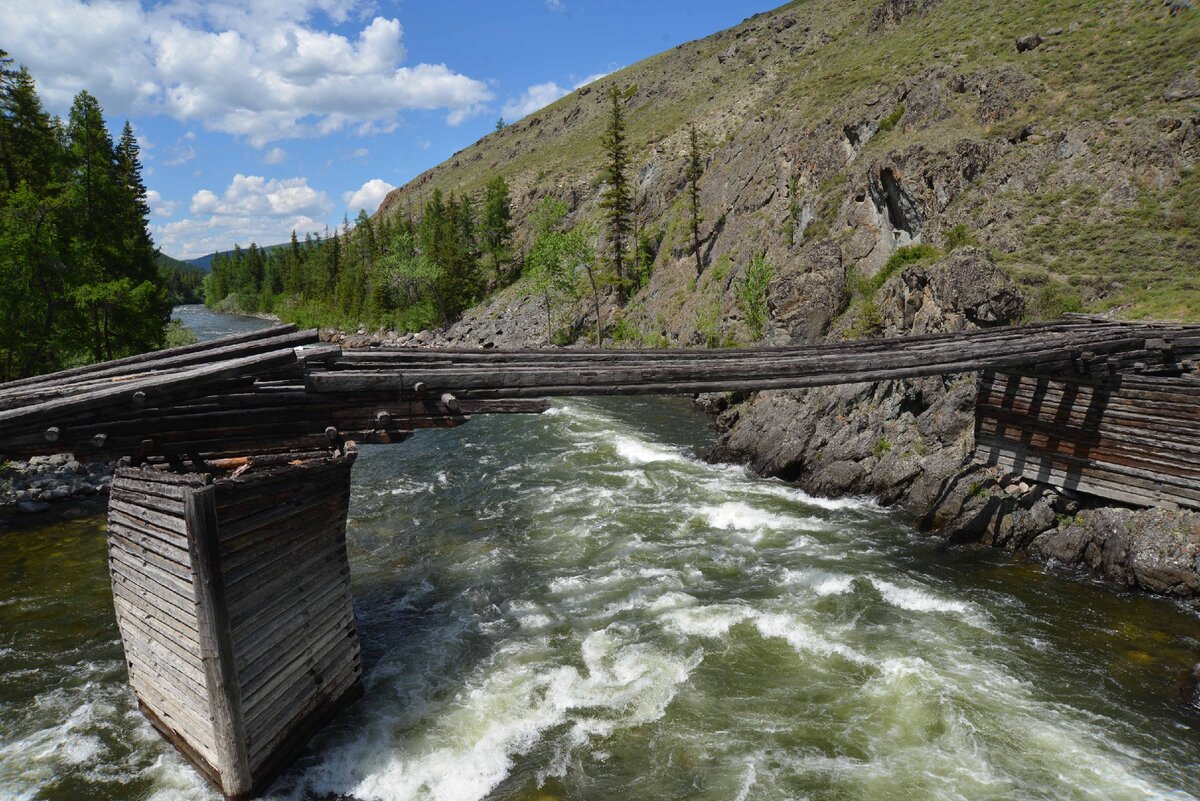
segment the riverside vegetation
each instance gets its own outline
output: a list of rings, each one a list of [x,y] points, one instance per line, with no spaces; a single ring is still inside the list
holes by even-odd
[[[76,96],[67,121],[51,117],[44,111],[31,74],[0,50],[0,380],[8,380],[96,361],[111,359],[187,341],[187,332],[169,322],[171,304],[195,295],[195,272],[171,263],[160,264],[147,227],[148,208],[137,139],[128,121],[115,144],[105,124],[99,100],[84,91]]]

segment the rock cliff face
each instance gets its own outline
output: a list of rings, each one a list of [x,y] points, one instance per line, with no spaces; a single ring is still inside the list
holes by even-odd
[[[540,199],[556,195],[570,207],[569,223],[596,222],[602,192],[600,140],[610,85],[630,89],[627,113],[639,226],[654,245],[651,275],[622,308],[609,291],[600,310],[606,340],[621,345],[690,346],[751,343],[743,281],[753,260],[771,265],[764,342],[780,344],[993,326],[1087,308],[1150,316],[1200,319],[1200,291],[1191,276],[1200,260],[1200,92],[1194,54],[1200,51],[1200,12],[1180,5],[1113,2],[1080,5],[966,0],[888,0],[866,4],[813,0],[786,5],[701,41],[688,43],[603,79],[486,138],[389,196],[381,213],[416,212],[432,190],[474,193],[493,174],[503,174],[514,189],[518,232]],[[723,436],[713,455],[794,481],[819,494],[865,493],[909,508],[924,525],[957,540],[982,542],[1100,571],[1123,585],[1180,595],[1197,593],[1198,515],[1113,508],[970,466],[974,379],[952,377],[761,394],[722,412]],[[471,311],[446,332],[419,334],[423,341],[488,347],[543,346],[550,337],[544,305],[518,282]],[[687,128],[693,123],[704,141],[702,274],[697,278],[684,201]],[[579,303],[554,312],[570,319],[562,329],[583,342],[596,327],[591,304]]]

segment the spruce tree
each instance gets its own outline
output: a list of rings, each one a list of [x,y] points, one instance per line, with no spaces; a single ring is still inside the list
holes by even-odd
[[[0,51],[0,191],[15,189],[24,180],[40,194],[45,194],[52,182],[59,180],[61,150],[53,123],[43,108],[32,77],[27,69],[11,70],[4,65],[3,51]]]
[[[163,333],[170,317],[170,306],[156,264],[155,247],[147,227],[150,213],[140,159],[140,148],[130,123],[126,121],[115,151],[114,216],[111,235],[115,238],[121,261],[116,267],[116,273],[123,286],[119,308],[114,310],[114,325],[117,331],[118,349],[123,353],[141,352],[161,345]]]
[[[98,101],[85,90],[75,96],[68,120],[67,133],[69,145],[70,197],[72,230],[71,257],[74,275],[72,294],[89,341],[92,360],[99,361],[113,357],[114,347],[113,312],[126,288],[119,284],[120,251],[117,237],[113,236],[113,227],[117,222],[117,176],[114,147]]]
[[[496,283],[498,287],[504,284],[505,274],[513,232],[511,217],[511,207],[510,190],[503,176],[497,176],[486,184],[482,225],[484,246],[489,256],[496,275]]]
[[[623,304],[625,300],[624,250],[630,231],[630,210],[632,201],[626,174],[628,158],[623,107],[625,95],[615,84],[609,91],[611,106],[608,126],[602,141],[602,146],[607,160],[603,176],[608,186],[603,195],[600,204],[604,214],[617,284],[618,302]]]

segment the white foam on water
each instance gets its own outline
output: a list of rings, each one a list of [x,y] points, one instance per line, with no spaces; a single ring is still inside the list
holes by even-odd
[[[821,580],[821,581],[813,586],[814,591],[820,596],[827,596],[831,595],[844,594],[850,591],[853,586],[853,578],[849,576],[831,576]]]
[[[980,610],[967,602],[942,598],[924,589],[913,587],[904,587],[874,576],[868,578],[888,603],[899,608],[914,612],[929,613],[942,613],[952,615],[975,627],[987,628],[988,624],[986,617]]]
[[[682,635],[715,639],[724,637],[733,626],[753,616],[755,611],[747,606],[731,604],[715,604],[711,605],[672,609],[662,616],[662,621],[666,627]]]
[[[831,641],[806,624],[791,615],[777,612],[756,612],[753,616],[754,623],[763,638],[782,638],[800,655],[812,654],[825,657],[838,656],[859,664],[874,664],[871,659],[844,644]]]
[[[679,452],[663,446],[653,444],[627,436],[619,435],[614,438],[613,442],[617,455],[629,462],[636,465],[648,464],[658,462],[670,462],[685,463],[691,460]]]
[[[657,720],[700,660],[699,655],[681,657],[629,639],[631,633],[618,627],[588,634],[580,644],[583,669],[539,661],[547,655],[545,642],[532,646],[508,645],[490,661],[486,673],[465,688],[420,731],[394,731],[385,719],[359,733],[351,743],[326,753],[322,763],[309,770],[293,798],[303,798],[305,789],[317,793],[346,793],[365,801],[407,801],[427,798],[442,801],[476,801],[485,797],[508,776],[516,758],[530,751],[548,731],[568,723],[566,747],[584,747],[593,737]]]
[[[757,782],[757,773],[755,765],[752,761],[748,761],[741,785],[733,801],[747,801],[751,789]]]
[[[927,657],[911,654],[884,658],[855,701],[862,711],[846,719],[870,741],[871,760],[856,767],[864,791],[917,783],[931,797],[1025,797],[1020,791],[1030,776],[1041,776],[1038,788],[1045,796],[1114,801],[1157,799],[1164,801],[1196,801],[1188,793],[1158,786],[1138,774],[1141,765],[1151,760],[1113,741],[1105,718],[1082,714],[1070,707],[1037,700],[1032,686],[1001,666],[932,633],[925,647]]]
[[[709,527],[717,530],[736,532],[753,545],[759,542],[768,531],[792,532],[820,530],[820,523],[810,518],[801,518],[756,508],[742,501],[728,501],[717,505],[704,505],[695,509],[695,513],[705,519]],[[793,535],[792,546],[816,547],[818,543],[810,537],[802,535]]]
[[[548,627],[558,622],[557,617],[550,614],[541,605],[528,601],[516,601],[506,604],[506,616],[515,619],[520,628],[531,631]]]
[[[116,667],[111,661],[78,663],[64,668],[74,674],[96,678],[75,686],[61,686],[36,696],[29,720],[46,720],[46,724],[20,733],[5,731],[0,734],[0,798],[27,801],[45,797],[46,788],[68,774],[96,783],[130,783],[149,779],[156,788],[160,783],[159,763],[165,759],[179,775],[175,793],[161,797],[177,801],[214,801],[215,795],[190,767],[167,746],[139,713],[128,707],[133,695],[125,684],[106,680]],[[116,759],[109,742],[125,742],[135,749],[134,763],[152,753],[164,755],[153,761],[149,769],[127,769],[128,761]]]
[[[778,583],[785,586],[795,586],[807,588],[820,597],[844,594],[853,590],[854,577],[849,575],[816,570],[797,570],[784,568]]]
[[[625,612],[638,611],[653,613],[661,612],[694,605],[698,602],[693,596],[682,592],[671,591],[661,594],[650,593],[643,591],[635,591],[628,597],[616,602],[606,605],[599,613],[587,615],[587,619],[601,621],[611,619]]]
[[[775,497],[830,511],[855,510],[878,511],[881,507],[871,498],[850,496],[834,498],[828,498],[812,495],[793,485],[776,478],[761,478],[751,473],[747,467],[734,465],[704,465],[709,468],[722,474],[708,484],[717,491],[742,493]]]
[[[433,483],[409,481],[405,480],[399,485],[375,494],[382,496],[388,495],[393,496],[407,496],[430,493],[434,493],[435,489]]]

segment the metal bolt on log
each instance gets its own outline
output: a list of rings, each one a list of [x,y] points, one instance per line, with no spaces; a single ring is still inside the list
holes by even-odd
[[[458,412],[460,409],[460,405],[458,400],[452,393],[445,393],[441,395],[441,401],[451,412]]]
[[[56,426],[51,426],[46,429],[44,433],[45,439],[50,442],[55,442],[59,439],[61,432],[60,428]]]
[[[336,427],[332,426],[325,427],[325,433],[331,442],[337,440],[338,436],[338,431]]]
[[[107,435],[103,433],[97,433],[91,439],[92,447],[101,448],[106,444],[107,439]]]
[[[385,428],[391,423],[391,416],[389,412],[385,411],[379,411],[375,417],[375,421],[378,427]]]
[[[141,390],[133,392],[132,399],[133,405],[142,406],[146,403],[147,397],[145,392]]]

